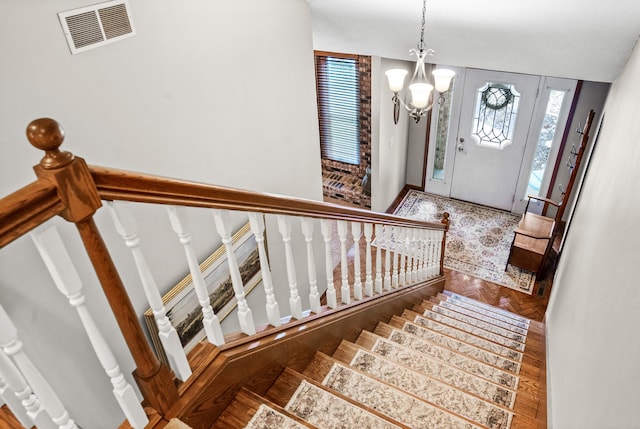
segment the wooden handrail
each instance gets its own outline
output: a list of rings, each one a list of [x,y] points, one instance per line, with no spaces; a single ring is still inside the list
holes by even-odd
[[[533,199],[544,202],[545,204],[549,204],[555,206],[555,207],[559,207],[561,204],[562,203],[558,203],[550,199],[532,195],[528,195],[527,197],[529,201],[530,200]]]
[[[299,198],[221,187],[200,183],[143,174],[94,166],[89,166],[90,170],[101,198],[107,200],[124,200],[129,201],[245,211],[253,211],[272,214],[292,215],[374,223],[384,223],[388,225],[445,230],[444,224],[404,218],[392,215]]]
[[[54,184],[43,181],[36,181],[1,199],[0,202],[0,249],[53,217],[62,213],[65,207],[58,195]]]
[[[27,128],[27,138],[34,147],[45,151],[45,157],[33,168],[39,180],[0,201],[0,222],[2,226],[0,243],[6,244],[57,214],[76,225],[103,289],[136,365],[134,376],[141,391],[151,406],[163,414],[177,401],[178,393],[169,369],[157,359],[143,332],[132,304],[102,238],[93,221],[93,215],[102,204],[89,169],[83,159],[59,149],[64,139],[64,133],[56,121],[45,117],[31,122]]]
[[[136,365],[134,377],[148,404],[164,416],[178,400],[178,392],[169,369],[158,360],[146,339],[130,299],[103,240],[93,220],[94,213],[102,206],[102,200],[115,200],[255,212],[380,224],[392,226],[443,231],[440,267],[441,275],[448,219],[446,212],[442,223],[428,222],[404,218],[392,215],[299,198],[220,187],[206,184],[87,165],[83,159],[59,149],[64,139],[64,133],[56,121],[45,118],[31,122],[27,129],[27,138],[33,146],[44,151],[46,156],[34,168],[38,180],[0,200],[0,248],[32,230],[57,215],[75,224],[118,324]]]

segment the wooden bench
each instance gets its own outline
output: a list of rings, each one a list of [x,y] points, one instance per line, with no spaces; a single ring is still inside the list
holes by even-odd
[[[505,272],[510,264],[528,271],[536,272],[536,280],[540,280],[543,271],[553,249],[554,240],[561,230],[562,218],[565,208],[563,203],[557,203],[549,199],[535,196],[528,196],[528,201],[522,218],[514,232],[514,236],[505,268]],[[580,144],[577,150],[572,150],[570,156],[575,156],[575,160],[570,158],[567,164],[570,170],[570,176],[566,189],[563,193],[563,200],[568,201],[568,197],[571,193],[589,138],[590,129],[596,114],[592,109],[587,116],[584,127],[576,132],[581,136]],[[529,206],[532,199],[544,202],[543,214],[549,205],[556,207],[555,217],[551,218],[528,212]],[[559,256],[560,249],[557,250]]]
[[[511,265],[536,273],[536,278],[539,278],[551,250],[556,232],[561,220],[558,218],[563,212],[560,208],[561,204],[555,202],[546,198],[528,196],[529,200],[522,218],[514,232],[514,237],[511,246],[510,251],[505,270]],[[538,200],[557,208],[556,217],[552,218],[533,213],[528,211],[531,200]]]

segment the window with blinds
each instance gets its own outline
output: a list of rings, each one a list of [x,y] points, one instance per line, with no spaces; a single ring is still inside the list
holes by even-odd
[[[316,55],[316,71],[321,152],[322,158],[356,165],[360,165],[360,96],[358,66],[358,59]]]

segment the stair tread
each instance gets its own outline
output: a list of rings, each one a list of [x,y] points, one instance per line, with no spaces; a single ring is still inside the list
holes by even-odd
[[[514,373],[520,373],[522,355],[508,349],[495,347],[494,343],[486,342],[480,338],[469,336],[465,333],[461,333],[446,327],[442,329],[438,326],[429,327],[417,325],[411,320],[402,317],[394,316],[389,321],[389,326],[405,332],[454,351],[468,355],[476,359],[489,364]]]
[[[528,325],[523,323],[517,322],[512,319],[496,317],[496,313],[488,314],[477,307],[475,308],[470,308],[461,304],[465,304],[460,302],[454,302],[442,299],[432,297],[429,301],[425,301],[417,308],[419,308],[418,312],[422,311],[430,304],[445,308],[449,310],[475,319],[480,320],[513,332],[526,336],[528,332]]]
[[[393,422],[387,417],[342,395],[332,391],[316,381],[310,378],[289,369],[285,369],[274,385],[275,391],[269,390],[266,395],[289,412],[314,425],[327,429],[349,427],[392,428],[408,428],[401,424]],[[292,392],[288,399],[281,395],[284,390]],[[348,417],[349,421],[345,421]]]
[[[476,335],[472,333],[422,316],[413,312],[407,312],[406,309],[401,318],[412,325],[423,329],[427,329],[456,339],[474,346],[515,361],[520,362],[523,356],[522,352],[505,346],[505,345],[494,342],[487,338]]]
[[[500,322],[479,317],[479,314],[466,314],[460,310],[452,309],[445,304],[441,305],[433,303],[428,301],[424,301],[421,307],[422,311],[417,311],[423,314],[429,311],[439,314],[445,318],[457,320],[461,322],[523,344],[526,343],[526,336],[527,332],[514,327],[510,329],[506,326],[501,326]]]
[[[528,331],[531,322],[529,319],[521,320],[517,320],[505,314],[495,312],[485,307],[481,307],[477,306],[472,303],[458,299],[440,293],[429,299],[433,302],[445,302],[456,307],[466,309],[483,315],[484,316],[499,320]]]
[[[396,428],[427,427],[454,429],[513,429],[537,427],[540,417],[540,381],[544,382],[544,361],[539,357],[544,349],[544,331],[535,323],[518,315],[445,291],[406,308],[400,316],[392,316],[388,322],[380,321],[373,332],[362,331],[353,342],[342,340],[331,356],[318,352],[301,373],[287,367],[262,397],[243,388],[210,429],[243,428],[253,419],[263,419],[260,424],[249,428],[278,427],[293,429],[321,427],[333,429],[348,427]]]
[[[211,429],[222,429],[256,427],[274,427],[290,429],[294,429],[315,428],[315,427],[305,422],[300,420],[295,416],[289,414],[280,407],[260,396],[248,390],[243,388],[235,395],[234,399],[225,410],[218,418]],[[262,424],[258,424],[254,421],[254,426],[249,426],[259,413],[262,413],[257,417],[261,417]]]
[[[493,312],[504,315],[516,320],[529,324],[531,320],[527,318],[521,316],[509,311],[484,303],[447,290],[443,290],[442,294],[448,297],[466,302],[475,306],[487,309]]]
[[[480,425],[488,425],[493,421],[493,427],[507,429],[514,413],[507,408],[480,398],[474,395],[456,388],[412,369],[397,364],[376,354],[366,351],[348,342],[342,342],[334,354],[336,359],[372,377],[403,390],[459,416],[464,417]]]
[[[520,364],[503,358],[462,342],[434,333],[434,339],[441,341],[435,342],[414,335],[399,328],[380,323],[375,331],[390,341],[397,343],[405,347],[413,349],[447,362],[457,367],[506,387],[513,389],[518,388],[518,378],[516,371],[520,369]]]
[[[402,316],[412,321],[417,324],[428,326],[433,322],[441,325],[445,325],[449,327],[483,339],[500,346],[513,350],[522,354],[525,348],[525,344],[502,336],[455,319],[430,311],[426,311],[422,314],[417,313],[410,310],[405,310]],[[428,320],[429,324],[424,323]]]
[[[372,352],[398,364],[419,372],[455,388],[466,391],[478,397],[505,407],[512,409],[515,401],[515,390],[497,384],[491,381],[460,369],[441,360],[436,359],[429,355],[402,346],[387,340],[379,339],[369,348],[356,344],[363,349]]]
[[[354,400],[359,402],[411,427],[433,427],[453,429],[475,429],[480,427],[465,419],[449,412],[416,396],[369,376],[331,357],[319,353],[305,371],[307,375],[326,385],[333,390],[350,397]]]

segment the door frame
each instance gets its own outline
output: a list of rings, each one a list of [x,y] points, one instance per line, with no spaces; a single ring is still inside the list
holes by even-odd
[[[522,213],[526,204],[526,193],[534,156],[549,96],[551,90],[566,90],[567,94],[564,98],[545,172],[541,186],[539,196],[545,196],[552,183],[553,170],[558,156],[564,132],[568,124],[572,101],[576,93],[577,80],[544,76],[540,76],[540,80],[527,136],[516,187],[514,201],[511,208],[512,213]],[[425,159],[426,164],[423,185],[425,192],[450,197],[457,142],[457,136],[467,68],[446,66],[456,72],[451,99],[451,104],[444,167],[444,175],[442,179],[434,178],[434,166],[435,146],[438,130],[439,109],[434,108],[431,113],[429,131],[426,137],[427,155]],[[450,134],[453,129],[455,134]]]
[[[537,109],[542,77],[538,75],[479,69],[468,69],[464,86],[463,103],[460,107],[460,121],[455,138],[456,142],[455,158],[450,193],[451,197],[486,205],[507,211],[513,210],[523,166],[526,162],[525,156],[533,119]],[[474,120],[480,103],[479,96],[480,89],[487,86],[491,82],[497,82],[513,85],[520,94],[517,112],[513,122],[509,121],[513,134],[510,141],[503,146],[497,147],[487,144],[482,144],[479,137],[473,135]]]
[[[543,76],[540,85],[528,136],[522,162],[521,169],[512,210],[515,213],[523,213],[528,200],[526,193],[536,150],[551,91],[557,90],[566,92],[560,111],[552,144],[538,195],[545,198],[551,184],[555,165],[562,143],[563,136],[568,123],[572,102],[576,92],[577,80]]]

